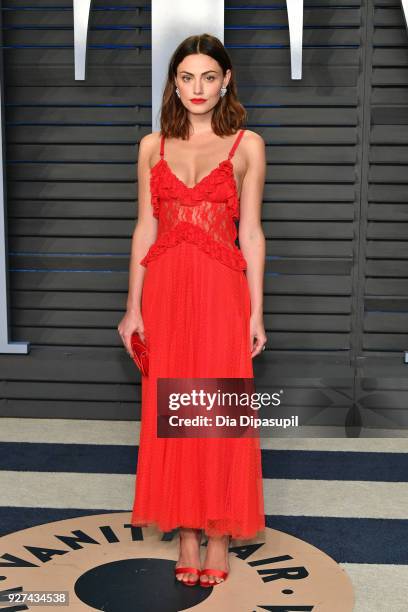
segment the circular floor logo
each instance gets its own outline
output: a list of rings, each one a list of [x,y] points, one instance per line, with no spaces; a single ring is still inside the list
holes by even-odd
[[[99,610],[106,612],[121,612],[132,610],[139,612],[215,612],[224,611],[245,612],[352,612],[354,601],[352,585],[348,576],[332,558],[310,544],[283,532],[266,528],[262,540],[232,540],[230,548],[230,573],[225,583],[211,588],[196,586],[188,588],[174,579],[174,566],[178,556],[178,532],[164,534],[151,527],[147,528],[131,527],[129,513],[119,513],[94,515],[54,522],[19,531],[0,538],[0,580],[1,606],[6,606],[5,597],[14,600],[14,610],[55,610],[57,606],[61,611],[80,612]],[[69,601],[45,605],[35,596],[39,593],[66,593]],[[205,541],[203,537],[202,560],[205,554]]]

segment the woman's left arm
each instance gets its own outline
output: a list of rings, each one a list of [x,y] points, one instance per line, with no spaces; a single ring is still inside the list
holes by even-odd
[[[242,185],[240,199],[240,217],[238,234],[240,247],[247,263],[247,269],[246,273],[251,300],[250,337],[250,347],[252,359],[261,352],[267,340],[263,319],[263,292],[265,261],[265,238],[261,223],[261,213],[266,170],[265,142],[261,136],[255,132],[247,131],[246,138],[245,154],[247,161],[247,168]]]

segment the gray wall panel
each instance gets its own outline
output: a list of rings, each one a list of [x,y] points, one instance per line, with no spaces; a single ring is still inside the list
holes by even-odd
[[[366,377],[354,385],[355,400],[365,384],[367,397],[375,391],[369,376],[380,382],[382,365],[387,377],[407,375],[400,362],[408,341],[405,333],[408,307],[408,236],[406,199],[408,152],[408,46],[402,11],[391,0],[377,3],[349,0],[346,6],[337,0],[309,1],[304,11],[302,80],[291,80],[286,8],[273,8],[267,0],[252,0],[237,10],[233,2],[225,2],[225,42],[237,71],[239,95],[248,112],[248,127],[262,134],[267,144],[267,181],[264,192],[263,225],[267,241],[265,288],[265,321],[269,341],[266,353],[254,361],[258,381],[272,384],[283,364],[295,375],[325,376]],[[94,0],[90,18],[86,81],[74,81],[72,14],[64,0],[23,3],[40,10],[24,11],[21,2],[9,0],[3,18],[6,101],[7,175],[12,322],[13,338],[31,341],[30,355],[0,356],[3,377],[1,414],[79,418],[139,418],[140,382],[138,372],[123,350],[116,328],[125,308],[131,235],[137,213],[136,161],[140,137],[151,131],[150,5],[131,8],[126,0],[115,0],[116,11],[109,10],[109,3]],[[395,394],[407,392],[393,383],[390,387],[390,406],[396,403]]]

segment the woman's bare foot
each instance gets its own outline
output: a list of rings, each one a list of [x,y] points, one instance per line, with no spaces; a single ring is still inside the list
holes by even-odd
[[[203,567],[205,568],[218,569],[229,573],[230,569],[228,559],[228,552],[230,537],[228,534],[223,536],[215,537],[210,537],[208,541],[206,555]],[[217,576],[203,574],[200,578],[201,583],[208,582],[211,584],[222,582],[224,579]]]
[[[180,545],[179,558],[175,567],[193,567],[201,569],[200,553],[201,529],[180,528]],[[181,573],[175,576],[181,582],[192,581],[198,581],[199,577],[198,575],[190,573]]]

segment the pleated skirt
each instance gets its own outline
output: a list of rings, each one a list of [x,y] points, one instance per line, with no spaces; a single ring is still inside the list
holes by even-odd
[[[135,526],[154,526],[165,533],[179,527],[202,528],[209,537],[228,534],[235,538],[247,539],[258,538],[265,526],[261,457],[259,437],[233,438],[157,438],[157,377],[233,378],[237,377],[254,378],[249,337],[250,297],[245,271],[232,269],[201,250],[198,245],[183,241],[149,262],[145,272],[141,305],[146,337],[149,348],[149,377],[142,377],[141,424],[134,501],[131,524]]]

